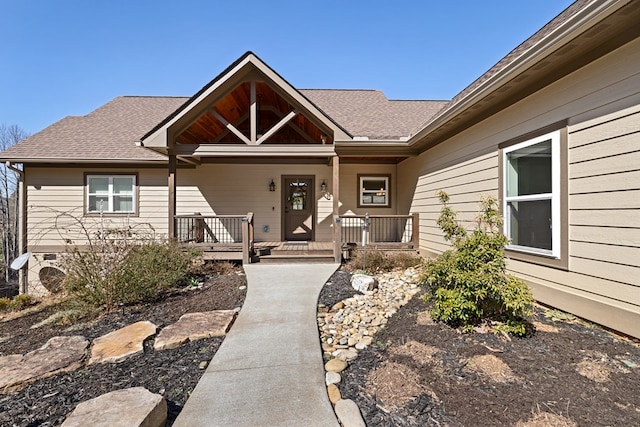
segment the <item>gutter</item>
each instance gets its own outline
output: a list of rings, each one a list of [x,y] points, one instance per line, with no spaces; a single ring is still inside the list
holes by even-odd
[[[602,20],[628,4],[632,0],[606,0],[604,1],[594,1],[571,17],[552,32],[545,36],[514,60],[485,81],[460,100],[444,110],[441,114],[436,116],[420,130],[415,134],[410,136],[408,146],[412,147],[417,144],[430,133],[464,112],[483,99],[554,52],[560,48],[566,43],[574,39],[584,32],[593,27]]]
[[[18,222],[17,226],[18,236],[18,246],[21,255],[27,253],[26,224],[26,200],[25,177],[25,172],[22,170],[14,166],[11,161],[6,161],[4,166],[18,174]],[[18,273],[19,281],[19,293],[24,294],[28,292],[27,269],[21,268]]]
[[[20,163],[24,164],[33,163],[41,163],[62,164],[77,163],[100,164],[110,163],[123,164],[139,164],[143,163],[162,164],[168,163],[166,159],[149,160],[137,159],[100,159],[66,158],[9,158],[11,159],[4,158],[0,158],[8,163]]]

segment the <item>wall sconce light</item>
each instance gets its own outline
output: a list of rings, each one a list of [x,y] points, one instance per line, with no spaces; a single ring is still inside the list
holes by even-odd
[[[275,190],[275,183],[273,179],[271,179],[271,182],[269,184],[269,191],[274,192]]]
[[[323,180],[320,186],[320,188],[322,195],[326,200],[330,200],[331,199],[331,195],[327,192],[327,185],[325,180]]]

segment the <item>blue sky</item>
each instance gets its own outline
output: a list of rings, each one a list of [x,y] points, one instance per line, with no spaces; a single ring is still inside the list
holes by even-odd
[[[535,0],[381,1],[340,0],[309,1],[125,0],[0,0],[0,124],[17,125],[32,134],[68,115],[84,115],[118,95],[146,95],[191,96],[247,50],[254,52],[297,88],[358,88],[383,90],[390,99],[450,99],[573,2],[568,0]]]

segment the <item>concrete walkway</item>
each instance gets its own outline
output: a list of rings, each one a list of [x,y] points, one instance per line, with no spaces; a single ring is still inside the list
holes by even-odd
[[[175,427],[211,426],[315,426],[330,427],[339,425],[326,393],[323,363],[316,318],[317,299],[322,286],[338,268],[339,264],[308,264],[264,265],[254,264],[244,266],[248,283],[247,296],[239,316],[174,424]]]

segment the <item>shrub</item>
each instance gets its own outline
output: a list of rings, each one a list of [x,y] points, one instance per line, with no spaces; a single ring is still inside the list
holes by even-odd
[[[0,311],[18,311],[28,307],[35,303],[34,298],[30,295],[26,294],[22,294],[16,296],[12,299],[6,297],[0,298]]]
[[[368,250],[366,253],[366,264],[365,266],[364,250],[356,250],[353,257],[347,264],[347,269],[354,271],[365,271],[372,273],[388,272],[399,268],[404,269],[416,266],[422,263],[422,259],[417,253],[408,251],[390,251]]]
[[[467,330],[472,330],[474,325],[486,318],[503,322],[498,329],[518,335],[525,335],[525,318],[531,314],[533,298],[527,285],[519,279],[506,273],[505,268],[504,247],[508,240],[500,231],[501,219],[495,199],[489,197],[482,199],[480,212],[475,230],[468,232],[456,219],[456,214],[447,204],[449,200],[447,193],[440,191],[438,195],[443,206],[437,223],[442,230],[446,240],[451,242],[453,248],[434,259],[427,261],[422,281],[429,291],[425,298],[433,300],[435,305],[431,312],[432,317],[456,327],[460,326]]]
[[[192,251],[183,251],[179,245],[174,243],[165,243],[149,240],[138,242],[115,240],[102,240],[91,245],[90,250],[86,251],[75,249],[66,255],[62,262],[67,272],[64,285],[73,300],[83,305],[110,310],[121,303],[128,304],[153,300],[169,289],[186,281],[190,274],[193,261],[197,253]]]

